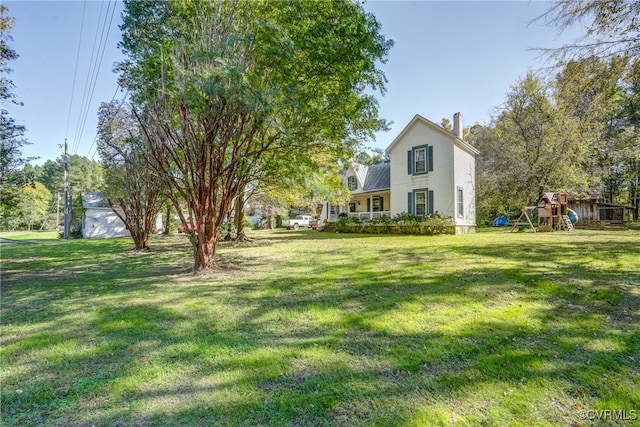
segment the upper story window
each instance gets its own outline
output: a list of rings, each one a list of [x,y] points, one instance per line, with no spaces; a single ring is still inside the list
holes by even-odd
[[[350,176],[347,178],[348,188],[350,191],[358,189],[357,188],[357,180],[356,176]]]
[[[421,147],[423,148],[418,148],[414,149],[414,174],[419,174],[427,172],[426,151],[426,147]]]
[[[408,151],[408,174],[413,175],[427,174],[428,172],[433,171],[433,146],[427,145],[420,146],[417,146]]]

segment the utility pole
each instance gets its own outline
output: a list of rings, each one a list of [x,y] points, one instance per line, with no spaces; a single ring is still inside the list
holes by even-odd
[[[63,236],[65,239],[69,239],[70,229],[70,210],[69,197],[68,174],[68,147],[67,140],[65,137],[64,152],[63,160],[64,166],[64,232]]]
[[[56,216],[56,231],[59,231],[60,227],[59,228],[60,223],[60,219],[59,221],[60,215],[60,198],[61,200],[60,194],[61,193],[57,192],[57,197]]]

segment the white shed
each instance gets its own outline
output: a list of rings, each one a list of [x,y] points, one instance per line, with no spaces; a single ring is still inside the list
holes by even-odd
[[[111,210],[105,197],[102,193],[91,193],[82,193],[82,199],[83,207],[85,210],[82,223],[82,233],[84,238],[107,238],[124,237],[131,236],[125,225],[115,213]]]
[[[95,192],[82,194],[82,201],[85,211],[82,223],[82,229],[83,237],[88,238],[106,238],[129,237],[130,234],[122,220],[115,214],[109,206],[104,194]],[[156,218],[156,228],[158,231],[162,230],[162,215],[159,213]]]

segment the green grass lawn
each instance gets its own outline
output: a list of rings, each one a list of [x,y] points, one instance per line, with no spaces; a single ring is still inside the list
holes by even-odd
[[[184,236],[155,237],[150,252],[134,252],[130,240],[57,240],[28,235],[26,242],[1,246],[2,267],[0,380],[2,404],[1,425],[66,426],[393,426],[499,426],[640,425],[640,231],[600,232],[512,233],[494,230],[463,236],[370,236],[288,231],[254,232],[255,241],[242,246],[220,245],[219,258],[226,269],[203,277],[190,274],[191,252]]]

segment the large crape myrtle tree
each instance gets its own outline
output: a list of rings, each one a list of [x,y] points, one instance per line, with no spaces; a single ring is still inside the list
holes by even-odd
[[[321,162],[336,162],[352,154],[357,145],[386,125],[378,116],[378,105],[372,93],[384,91],[385,77],[377,65],[384,62],[392,43],[380,35],[380,24],[357,3],[349,1],[180,1],[167,2],[145,1],[125,1],[122,47],[127,59],[120,65],[122,84],[131,91],[158,178],[162,180],[181,220],[194,225],[189,234],[193,247],[195,271],[218,268],[215,252],[221,226],[247,187],[268,176],[272,179],[292,171],[291,165],[300,165],[302,170],[320,170]],[[289,162],[273,161],[285,157]]]

